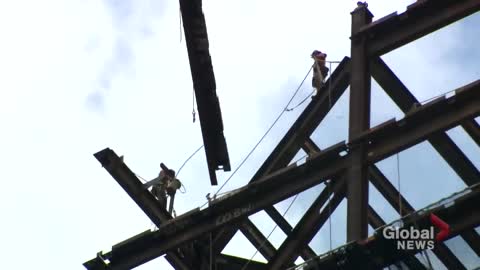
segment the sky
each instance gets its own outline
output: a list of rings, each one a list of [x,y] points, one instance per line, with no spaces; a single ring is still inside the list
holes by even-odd
[[[3,127],[0,137],[1,165],[0,211],[3,221],[0,227],[2,263],[4,269],[84,269],[82,263],[92,258],[99,250],[109,251],[112,245],[152,227],[152,223],[92,155],[107,147],[125,157],[125,163],[142,178],[151,179],[158,175],[160,161],[176,170],[202,143],[199,121],[192,122],[192,84],[186,48],[180,23],[178,2],[146,0],[69,0],[19,1],[0,1],[0,74],[0,123]],[[210,43],[210,48],[232,168],[236,168],[282,110],[311,65],[309,55],[314,48],[328,53],[329,60],[336,61],[350,54],[350,12],[356,7],[356,1],[298,1],[204,0],[204,7]],[[425,100],[475,80],[480,77],[477,27],[480,22],[480,15],[476,14],[381,57],[419,100]],[[422,143],[400,153],[402,193],[415,208],[423,207],[465,186],[428,143]],[[188,192],[177,195],[175,209],[180,214],[203,204],[207,193],[214,193],[218,187],[210,187],[204,152],[200,151],[182,170],[179,177]],[[305,105],[284,115],[262,143],[222,191],[228,191],[246,184],[301,112]],[[348,90],[312,137],[322,149],[347,138],[348,116]],[[372,80],[372,126],[403,115]],[[480,149],[459,127],[447,132],[476,166],[480,169]],[[299,195],[286,217],[294,226],[318,193],[320,186]],[[414,1],[387,1],[368,1],[375,20],[395,11],[401,12]],[[332,217],[333,248],[345,242],[346,204],[344,200]],[[253,256],[254,250],[243,236],[237,235],[223,252],[247,258]],[[376,190],[371,189],[370,203],[387,222],[399,218]],[[325,226],[310,244],[316,252],[327,252],[329,228]],[[395,183],[397,173],[396,156],[376,164]],[[251,217],[266,236],[275,224],[261,212]],[[138,269],[173,269],[161,258],[138,267]],[[294,105],[311,93],[310,77],[294,100]],[[461,248],[471,265],[480,262],[472,259],[471,250],[452,240],[447,245]],[[277,229],[269,239],[278,248],[285,235]],[[276,204],[282,214],[292,199]],[[218,172],[220,185],[232,173]],[[429,190],[431,183],[436,185],[435,193]],[[263,260],[258,254],[254,260]]]

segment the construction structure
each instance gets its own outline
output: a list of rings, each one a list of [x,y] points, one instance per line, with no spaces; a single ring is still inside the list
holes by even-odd
[[[480,126],[474,119],[480,115],[480,79],[455,90],[455,95],[439,97],[425,104],[420,103],[380,57],[385,54],[415,40],[480,10],[480,0],[422,0],[410,5],[403,14],[393,13],[374,22],[366,4],[360,3],[352,13],[351,56],[344,58],[325,83],[322,90],[317,93],[247,185],[226,197],[212,201],[206,209],[196,209],[174,218],[164,209],[136,176],[110,148],[94,154],[97,159],[159,229],[153,231],[149,230],[116,245],[107,253],[100,253],[83,265],[89,270],[110,269],[131,269],[162,255],[176,269],[188,270],[219,269],[231,270],[274,269],[382,269],[391,265],[400,265],[405,269],[430,269],[414,255],[422,250],[408,252],[394,248],[394,242],[376,233],[369,238],[368,227],[381,228],[386,225],[382,218],[368,203],[370,182],[402,216],[402,227],[426,228],[432,225],[432,216],[448,224],[448,233],[435,241],[434,254],[447,269],[467,269],[443,241],[459,236],[480,257],[480,237],[475,228],[480,226],[480,172],[444,131],[460,125],[480,148]],[[464,182],[467,189],[450,198],[448,203],[416,211],[379,169],[375,163],[413,146],[427,140]],[[336,144],[326,149],[320,149],[310,136],[350,85],[349,126],[349,141]],[[320,256],[313,251],[308,244],[343,199],[347,199],[347,246]],[[371,76],[406,115],[400,120],[393,119],[374,127],[370,127]],[[321,183],[328,183],[294,228],[273,205]],[[237,231],[241,231],[269,263],[255,262],[221,253]],[[264,210],[288,237],[277,250],[248,217]],[[304,164],[290,164],[295,155],[302,149],[310,156]],[[182,13],[190,4],[198,9],[198,1],[185,1],[182,5]],[[294,263],[299,256],[308,263],[297,267]]]

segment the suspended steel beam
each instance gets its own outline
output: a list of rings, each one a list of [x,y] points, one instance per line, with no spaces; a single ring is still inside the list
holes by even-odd
[[[268,262],[268,269],[273,270],[282,270],[292,266],[295,260],[298,256],[300,250],[310,242],[328,219],[332,213],[345,197],[345,179],[343,178],[333,182],[331,187],[325,187],[321,193],[306,212],[286,239],[282,244],[273,258]],[[332,201],[328,201],[332,193],[333,193]]]
[[[371,80],[367,50],[369,45],[366,36],[360,36],[351,40],[351,65],[349,119],[349,141],[370,128],[371,84]],[[358,143],[353,145],[350,150],[351,160],[351,164],[346,172],[347,190],[347,241],[351,241],[366,238],[368,234],[368,222],[367,218],[368,200],[368,180],[367,175],[368,165],[364,163],[367,145],[362,140]],[[352,35],[358,31],[362,27],[371,23],[373,16],[365,5],[359,5],[352,13],[352,23],[351,27]]]
[[[368,25],[356,32],[354,36],[365,36],[369,38],[368,54],[372,56],[378,56],[387,53],[452,23],[463,18],[475,13],[480,10],[480,2],[477,0],[427,0],[418,2],[409,6],[405,12],[398,15],[395,12]]]
[[[309,138],[314,131],[345,91],[349,85],[350,71],[350,58],[345,57],[334,70],[322,89],[312,100],[307,106],[282,139],[255,174],[250,181],[250,183],[258,180],[267,175],[287,166],[301,148],[307,138]],[[283,232],[288,235],[292,229],[292,227],[273,206],[265,207],[265,212],[270,216]],[[218,247],[215,249],[220,252],[237,231],[236,225],[231,227],[227,227],[221,230],[217,238]],[[308,246],[304,252],[302,252],[302,258],[307,259],[316,254]]]
[[[215,170],[222,169],[225,171],[230,171],[230,164],[228,152],[223,130],[223,124],[220,106],[216,91],[216,85],[209,48],[207,30],[204,15],[202,9],[202,0],[180,0],[180,6],[187,48],[196,100],[199,114],[204,145],[210,178],[212,185],[218,185]]]
[[[431,144],[457,174],[466,184],[468,187],[480,181],[480,173],[475,166],[461,150],[450,138],[447,134],[442,132],[440,133],[433,134],[427,139]],[[378,57],[371,60],[372,76],[403,112],[406,113],[410,112],[419,102],[386,64]],[[470,118],[461,122],[465,130],[475,131],[476,121]],[[471,138],[476,138],[476,135]]]
[[[272,174],[258,181],[251,183],[234,194],[216,203],[212,204],[209,208],[179,217],[161,226],[155,234],[159,242],[154,246],[145,246],[143,250],[133,253],[136,260],[143,262],[153,259],[182,244],[199,238],[223,226],[229,225],[293,195],[301,192],[341,173],[351,164],[349,155],[342,155],[347,149],[346,145],[340,143],[325,150],[314,156],[306,163],[300,166],[294,166],[284,171]],[[450,128],[464,119],[478,116],[480,112],[480,80],[459,89],[456,95],[422,107],[398,122],[394,122],[374,128],[356,139],[369,141],[367,162],[374,163],[424,140],[430,134]],[[119,257],[119,261],[128,259]],[[111,269],[116,269],[113,264]],[[380,137],[384,139],[379,141]]]

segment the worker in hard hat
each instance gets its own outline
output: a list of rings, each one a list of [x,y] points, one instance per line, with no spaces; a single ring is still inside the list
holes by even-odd
[[[329,70],[326,66],[326,60],[327,54],[320,52],[322,51],[314,50],[311,55],[311,56],[314,60],[313,72],[312,85],[317,91],[323,86],[325,78],[327,77]]]
[[[181,183],[175,176],[175,171],[167,168],[162,162],[161,166],[161,170],[158,177],[158,181],[152,186],[152,193],[157,199],[164,208],[167,208],[167,194],[170,198],[170,203],[169,212],[171,212],[173,208],[173,200],[177,190],[181,188]]]

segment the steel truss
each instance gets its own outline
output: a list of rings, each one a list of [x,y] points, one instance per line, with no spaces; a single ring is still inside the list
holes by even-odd
[[[247,260],[220,253],[239,229],[268,261],[268,264],[248,261],[248,269],[285,269],[294,265],[295,259],[299,256],[306,260],[318,257],[308,244],[342,200],[347,198],[347,242],[362,241],[368,237],[368,225],[377,228],[386,224],[368,203],[368,186],[371,182],[394,208],[399,210],[399,196],[403,207],[401,215],[407,215],[416,211],[374,164],[423,141],[428,141],[469,187],[480,182],[480,172],[444,131],[460,125],[480,147],[480,127],[474,118],[480,116],[480,79],[455,90],[454,96],[443,96],[422,105],[382,60],[380,56],[478,11],[480,7],[480,0],[423,0],[411,5],[402,15],[394,13],[374,22],[368,7],[358,7],[352,14],[351,58],[345,57],[327,81],[323,89],[312,100],[247,185],[227,197],[218,199],[202,210],[197,208],[174,219],[168,213],[143,186],[141,182],[110,148],[94,154],[96,158],[145,213],[159,228],[155,231],[147,231],[112,247],[112,252],[101,254],[83,265],[88,269],[130,269],[163,255],[175,269],[208,269],[212,263],[219,269],[242,269]],[[348,87],[350,85],[350,119],[348,140],[322,150],[309,138]],[[295,227],[292,227],[272,205],[323,182],[331,179],[329,186],[323,190]],[[370,129],[370,83],[372,76],[406,115],[400,120],[393,119]],[[439,211],[438,215],[458,227],[454,235],[459,234],[476,254],[480,256],[480,237],[473,228],[480,222],[463,215]],[[277,250],[247,217],[263,209],[288,237]],[[449,270],[466,268],[445,244],[437,243],[434,253]],[[309,154],[308,161],[301,165],[289,164],[297,152],[302,149]],[[415,257],[410,257],[405,263],[412,269],[426,269]],[[405,254],[391,253],[385,262],[405,259]],[[462,214],[472,210],[472,204],[460,203]],[[337,269],[333,265],[323,264],[324,269]],[[470,195],[462,201],[479,199]],[[378,248],[373,244],[373,250],[382,256]]]

